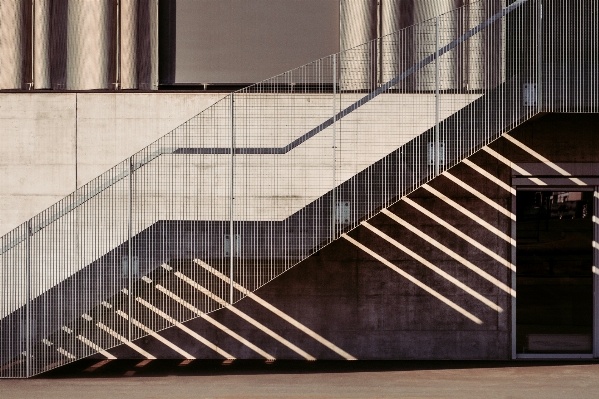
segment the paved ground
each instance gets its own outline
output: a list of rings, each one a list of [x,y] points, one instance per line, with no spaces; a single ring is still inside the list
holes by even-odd
[[[80,398],[90,399],[101,398],[360,398],[485,398],[524,398],[529,399],[544,398],[599,398],[599,363],[447,362],[318,362],[276,362],[272,364],[236,361],[231,364],[216,362],[196,361],[186,364],[170,361],[119,361],[105,362],[85,360],[35,379],[25,380],[0,380],[0,398],[55,398],[59,399]]]

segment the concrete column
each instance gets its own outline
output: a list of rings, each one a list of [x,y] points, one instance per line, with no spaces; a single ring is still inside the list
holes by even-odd
[[[158,90],[159,78],[158,67],[159,63],[158,58],[159,51],[158,20],[159,22],[158,13],[158,0],[150,0],[150,28],[151,66],[151,90]]]
[[[377,35],[376,21],[377,17],[377,0],[340,0],[340,7],[340,57],[340,66],[341,72],[340,85],[343,90],[367,90],[373,87],[376,76],[376,43],[364,44],[375,39]]]
[[[415,55],[415,63],[436,52],[435,22],[434,18],[439,15],[439,43],[441,48],[457,38],[457,14],[445,15],[441,15],[449,12],[455,9],[455,3],[451,0],[419,0],[414,2],[414,17],[415,23],[423,23],[414,31],[416,48]],[[456,81],[458,77],[456,73],[457,61],[456,50],[452,50],[441,57],[439,61],[439,90],[447,90],[456,88]],[[417,89],[421,91],[431,91],[435,90],[435,65],[432,63],[425,67],[417,74],[416,79]]]
[[[464,48],[465,53],[463,66],[464,72],[464,88],[469,91],[477,91],[483,89],[485,80],[485,42],[484,38],[487,32],[481,32],[466,41]],[[486,6],[484,2],[479,2],[472,0],[465,0],[464,25],[464,32],[472,29],[484,21],[486,16]]]
[[[109,19],[112,5],[110,0],[77,0],[68,2],[67,41],[67,89],[74,90],[108,89],[110,85],[109,79],[110,31]]]
[[[464,48],[463,72],[464,80],[463,86],[466,90],[477,91],[494,87],[505,80],[505,22],[502,19],[466,41]],[[464,25],[464,32],[474,28],[505,7],[505,0],[491,0],[484,2],[473,0],[465,0]]]
[[[401,0],[380,0],[380,33],[381,39],[379,45],[379,70],[381,83],[386,83],[399,74],[399,56],[400,49],[399,36],[396,32],[400,29]]]
[[[33,20],[34,25],[33,29],[34,33],[33,40],[33,81],[35,89],[51,89],[50,60],[50,13],[51,5],[50,0],[34,0],[34,15]]]
[[[488,89],[495,87],[506,81],[506,18],[504,18],[493,25],[488,34],[492,36],[486,40],[492,42],[491,53],[487,50],[486,52],[487,56],[492,54],[493,58],[491,64],[495,68],[492,73],[492,78],[485,81]],[[490,2],[490,8],[487,12],[488,18],[504,9],[507,5],[507,0],[494,0]]]
[[[137,66],[137,34],[138,0],[120,0],[120,75],[121,89],[138,89]]]
[[[0,89],[22,89],[23,60],[24,20],[23,16],[24,6],[24,0],[0,0]]]

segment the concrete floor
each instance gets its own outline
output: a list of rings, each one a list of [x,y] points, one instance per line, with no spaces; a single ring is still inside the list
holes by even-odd
[[[0,380],[0,398],[84,398],[88,399],[121,397],[132,398],[409,398],[530,398],[599,398],[599,363],[573,363],[509,362],[501,363],[479,362],[318,362],[312,363],[294,362],[267,364],[255,362],[235,362],[229,365],[218,362],[195,361],[189,364],[170,361],[141,362],[137,361],[115,361],[108,363],[86,360],[31,380]]]

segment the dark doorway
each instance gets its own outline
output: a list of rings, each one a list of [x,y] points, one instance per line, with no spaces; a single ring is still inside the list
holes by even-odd
[[[576,192],[554,191],[517,191],[517,242],[516,257],[517,267],[516,292],[516,339],[517,353],[579,354],[592,352],[593,299],[593,244],[593,191]]]

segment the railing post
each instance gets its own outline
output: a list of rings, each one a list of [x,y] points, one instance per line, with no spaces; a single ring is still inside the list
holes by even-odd
[[[434,156],[435,170],[435,176],[438,176],[440,172],[440,167],[439,163],[440,159],[439,126],[439,18],[437,15],[435,18],[435,79],[435,136],[435,152]]]
[[[537,22],[538,26],[537,39],[537,112],[542,112],[543,104],[543,89],[542,85],[543,83],[542,74],[543,70],[542,63],[543,52],[542,39],[542,29],[543,11],[543,7],[542,0],[537,0],[537,4],[538,8],[537,13]]]
[[[599,358],[599,268],[596,266],[592,266],[593,284],[593,346],[593,358]],[[593,213],[592,217],[595,218],[598,213],[599,207],[599,186],[594,186],[593,209]],[[598,265],[599,265],[599,248],[595,246],[593,250],[593,265]],[[594,242],[599,242],[599,226],[597,223],[593,223],[594,228],[593,237]]]
[[[31,220],[27,220],[27,224],[26,265],[26,294],[27,298],[26,303],[26,376],[28,379],[31,375],[31,232],[32,234],[31,225]]]
[[[132,285],[133,260],[132,253],[132,205],[133,183],[133,173],[134,167],[133,162],[133,157],[129,157],[129,190],[128,213],[128,266],[127,264],[128,272],[128,320],[128,340],[132,341],[132,327],[131,323],[133,303],[132,296],[133,298]]]
[[[333,140],[332,141],[332,148],[333,152],[332,161],[332,202],[331,227],[331,240],[335,240],[336,228],[335,230],[336,220],[336,190],[335,192],[336,184],[336,115],[336,96],[337,74],[337,58],[335,53],[332,57],[333,79],[333,93],[332,112],[333,116],[332,133]]]
[[[233,296],[234,282],[233,278],[234,268],[234,253],[235,247],[234,222],[233,216],[234,208],[234,167],[234,94],[230,93],[230,106],[231,128],[231,136],[230,179],[230,228],[229,241],[230,249],[229,253],[230,257],[230,303],[233,304],[234,300]]]

